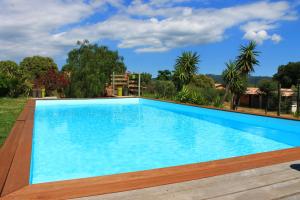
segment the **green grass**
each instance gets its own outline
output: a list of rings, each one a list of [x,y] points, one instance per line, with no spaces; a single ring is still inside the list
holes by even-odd
[[[2,146],[18,116],[22,110],[27,100],[26,98],[0,98],[0,147]]]

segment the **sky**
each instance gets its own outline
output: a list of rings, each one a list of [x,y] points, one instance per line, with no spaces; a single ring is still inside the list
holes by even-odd
[[[235,59],[239,52],[240,45],[245,45],[252,39],[258,44],[257,49],[261,52],[259,57],[260,65],[255,67],[255,75],[273,75],[276,71],[278,66],[293,61],[300,61],[300,0],[279,1],[231,0],[137,0],[130,1],[120,0],[0,0],[0,60],[12,60],[19,62],[25,57],[34,55],[51,56],[61,68],[66,62],[67,54],[71,49],[76,48],[76,42],[86,39],[93,43],[107,46],[112,50],[117,50],[123,58],[128,70],[132,72],[147,72],[156,76],[158,70],[168,69],[172,70],[176,59],[183,51],[193,51],[200,54],[199,73],[208,74],[221,74],[225,67],[225,62]]]

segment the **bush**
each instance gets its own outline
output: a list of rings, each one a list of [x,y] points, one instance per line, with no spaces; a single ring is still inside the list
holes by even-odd
[[[176,91],[175,85],[174,85],[172,81],[165,81],[157,80],[153,80],[147,85],[146,90],[144,96],[153,96],[153,94],[155,98],[171,98],[175,95]]]
[[[69,82],[67,75],[64,72],[60,73],[57,71],[53,69],[50,69],[36,81],[37,83],[37,85],[44,87],[46,91],[46,95],[49,96],[55,95],[55,92],[61,94],[58,96],[63,96],[63,92],[66,87],[68,86]]]
[[[171,97],[175,95],[176,91],[175,85],[170,81],[155,81],[154,88],[154,94],[159,98],[167,98]]]
[[[176,95],[175,100],[185,103],[190,103],[202,105],[205,104],[205,101],[202,95],[194,90],[186,86],[183,86],[182,90]]]
[[[222,97],[221,96],[217,96],[214,102],[213,101],[213,106],[219,108],[223,108],[224,106],[223,107]]]
[[[176,95],[175,99],[178,101],[186,103],[191,103],[201,105],[213,105],[217,107],[221,107],[222,105],[221,101],[221,97],[219,96],[218,91],[213,88],[199,88],[192,85],[186,85],[188,86],[184,86],[182,90]]]
[[[193,75],[192,79],[191,80],[190,84],[197,86],[195,87],[204,88],[213,88],[215,87],[215,83],[213,79],[205,75],[199,74],[197,75]]]
[[[22,96],[20,95],[28,96],[31,90],[32,86],[32,84],[28,81],[27,77],[15,62],[11,61],[0,61],[0,96],[4,96],[15,97]]]
[[[0,72],[0,96],[6,96],[9,92],[9,82],[8,77],[7,79],[5,75],[1,73],[1,70]]]

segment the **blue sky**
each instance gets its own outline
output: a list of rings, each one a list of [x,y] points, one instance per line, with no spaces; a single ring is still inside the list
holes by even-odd
[[[93,43],[107,45],[110,49],[117,50],[125,59],[126,65],[129,71],[138,72],[149,72],[155,76],[158,70],[167,69],[172,70],[176,57],[184,51],[197,51],[200,55],[201,61],[199,65],[199,73],[205,73],[220,74],[224,68],[224,63],[230,59],[234,59],[238,53],[239,46],[253,40],[258,43],[260,66],[256,67],[255,75],[273,75],[279,65],[292,61],[300,61],[300,24],[299,20],[300,0],[282,1],[249,1],[227,0],[144,0],[127,1],[123,0],[103,0],[99,1],[91,0],[31,0],[27,1],[17,0],[1,0],[0,22],[0,60],[14,60],[18,62],[25,56],[40,55],[53,57],[60,67],[65,63],[67,52],[76,46],[76,41],[86,39]]]

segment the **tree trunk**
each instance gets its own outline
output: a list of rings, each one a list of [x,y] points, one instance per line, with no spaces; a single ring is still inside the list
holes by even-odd
[[[278,105],[277,116],[280,116],[281,110],[281,85],[282,84],[278,83]]]
[[[225,101],[229,92],[229,84],[226,85],[225,93],[222,99],[221,103],[222,105]]]
[[[235,101],[235,109],[233,110],[237,110],[240,102],[240,95],[237,95]]]
[[[230,107],[231,107],[232,110],[234,110],[235,96],[235,94],[232,94]]]
[[[299,117],[300,113],[300,83],[298,83],[297,88],[297,109],[296,114],[297,112],[297,117]]]
[[[266,94],[266,100],[265,111],[265,115],[267,115],[267,113],[269,105],[269,96],[270,95]]]

